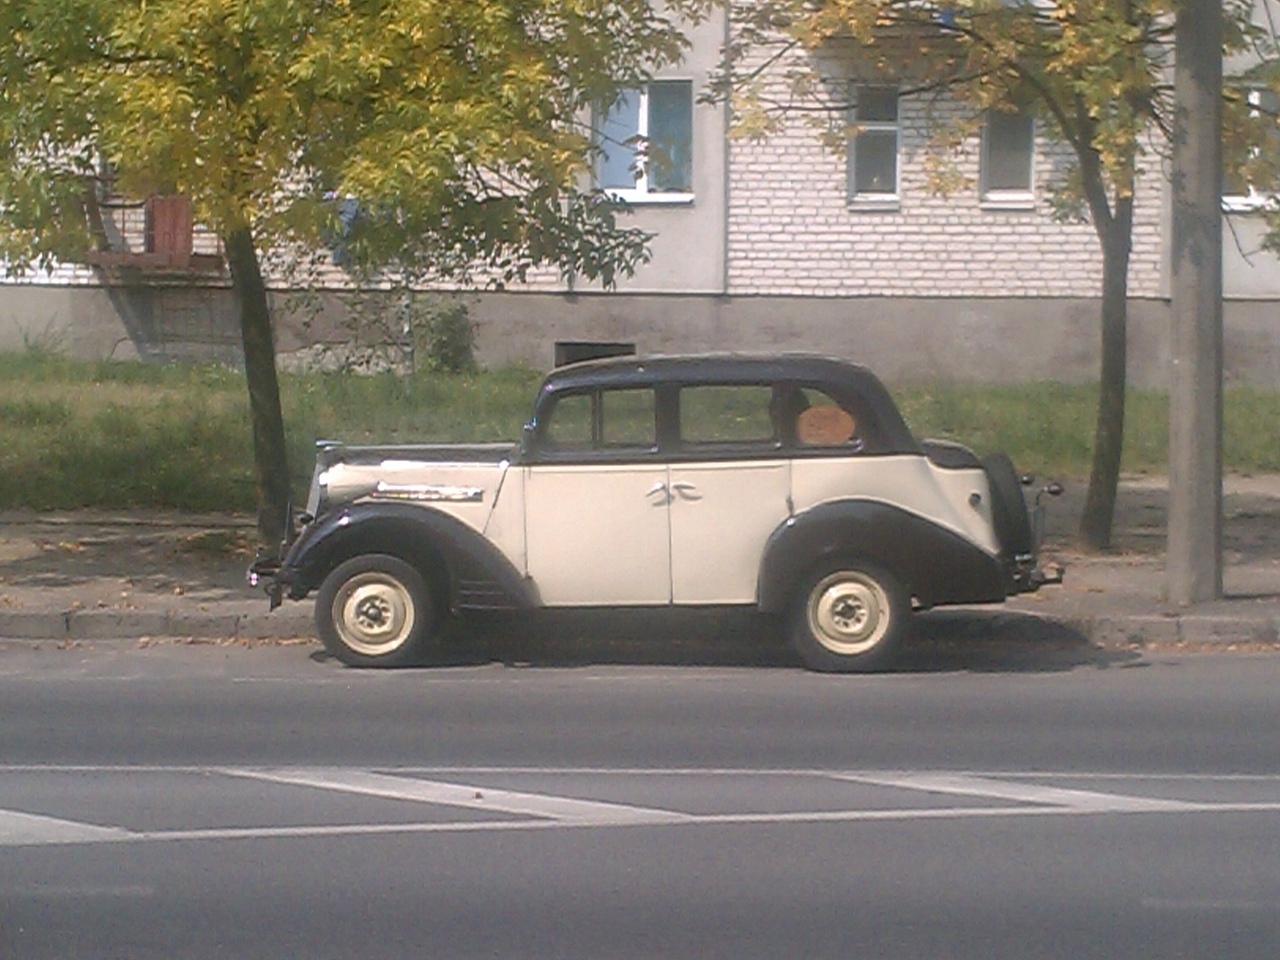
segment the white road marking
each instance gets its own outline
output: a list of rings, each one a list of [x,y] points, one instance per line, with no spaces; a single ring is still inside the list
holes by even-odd
[[[461,784],[422,780],[342,768],[284,769],[265,769],[228,768],[219,771],[227,775],[276,783],[393,799],[445,805],[480,811],[522,815],[576,823],[610,825],[671,822],[689,820],[688,815],[670,811],[542,794],[516,792]]]
[[[1188,802],[1046,786],[1013,782],[964,774],[905,773],[878,773],[838,774],[835,779],[924,792],[1007,800],[1024,803],[1068,808],[1075,811],[1102,812],[1155,812],[1178,811],[1199,806]]]
[[[127,831],[39,815],[0,809],[0,846],[21,846],[102,842],[123,839],[129,836]]]
[[[1040,772],[983,774],[958,772],[689,769],[669,770],[609,768],[443,768],[397,769],[395,775],[364,769],[340,768],[275,768],[0,766],[0,773],[112,772],[126,775],[142,771],[230,776],[265,782],[513,815],[529,819],[216,828],[181,830],[134,831],[0,809],[0,847],[178,841],[215,841],[513,831],[638,826],[808,824],[1115,814],[1280,812],[1280,797],[1262,802],[1204,802],[1149,798],[1017,782],[1019,778],[1123,779],[1124,775],[1076,772],[1057,774]],[[759,813],[693,814],[546,794],[499,790],[420,777],[466,776],[483,774],[557,774],[721,776],[804,776],[925,793],[1014,801],[1012,806],[952,806]],[[1280,782],[1280,775],[1135,774],[1131,780],[1251,782]]]

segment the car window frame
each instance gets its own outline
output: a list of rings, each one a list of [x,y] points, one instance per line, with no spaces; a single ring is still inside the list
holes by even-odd
[[[558,391],[540,405],[530,432],[533,440],[526,463],[641,463],[661,459],[661,442],[659,384],[597,384]],[[607,393],[634,392],[646,391],[653,395],[654,440],[650,445],[635,444],[605,445],[602,437],[603,417],[603,395]],[[549,435],[557,407],[567,399],[588,395],[591,399],[591,447],[558,448]]]

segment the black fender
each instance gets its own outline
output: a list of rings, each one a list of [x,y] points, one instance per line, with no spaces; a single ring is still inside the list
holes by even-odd
[[[896,506],[873,500],[850,499],[820,504],[789,518],[770,535],[763,553],[758,583],[759,607],[764,612],[780,612],[788,606],[801,579],[815,564],[833,557],[861,558],[877,563],[899,578],[921,605],[927,607],[940,604],[997,602],[1006,599],[1008,578],[1001,560],[955,532]]]
[[[441,584],[449,592],[444,599],[451,609],[526,609],[539,605],[532,585],[496,547],[465,523],[441,511],[412,503],[356,503],[324,516],[309,525],[287,551],[277,578],[292,599],[301,599],[318,586],[337,565],[354,556],[369,553],[383,553],[398,556],[417,567],[433,583]]]

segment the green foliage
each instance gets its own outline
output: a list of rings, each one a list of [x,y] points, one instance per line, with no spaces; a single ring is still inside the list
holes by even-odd
[[[1018,108],[1034,113],[1046,134],[1070,145],[1078,160],[1052,187],[1054,212],[1066,219],[1086,208],[1101,232],[1119,201],[1129,198],[1149,152],[1154,168],[1169,148],[1161,136],[1173,128],[1171,76],[1175,0],[927,0],[756,0],[734,4],[735,32],[718,83],[721,95],[748,99],[741,115],[754,127],[761,128],[758,65],[766,56],[781,64],[790,50],[817,55],[788,69],[789,97],[778,110],[832,112],[832,71],[868,81],[891,80],[919,93],[945,90],[971,109],[954,120],[957,129],[937,131],[930,148],[945,153],[955,147],[985,110]],[[1247,108],[1240,85],[1261,85],[1280,92],[1280,65],[1275,34],[1251,22],[1252,0],[1228,0],[1223,4],[1227,53],[1246,53],[1262,62],[1227,85],[1227,139],[1240,168],[1260,190],[1280,188],[1280,151],[1275,149],[1280,118]],[[948,189],[950,165],[944,155],[928,161],[938,189]]]
[[[474,354],[474,329],[466,304],[458,299],[408,290],[392,291],[359,291],[347,301],[346,342],[333,348],[339,369],[357,372],[391,372],[410,375],[419,370],[450,373],[474,373],[477,369]]]
[[[935,190],[945,193],[964,185],[955,158],[989,110],[1020,111],[1037,118],[1041,132],[1070,147],[1075,159],[1035,186],[1049,191],[1049,212],[1061,222],[1088,216],[1102,252],[1101,316],[1101,380],[1090,487],[1081,523],[1083,541],[1096,548],[1107,547],[1124,445],[1127,295],[1137,182],[1169,159],[1176,108],[1170,84],[1176,25],[1189,12],[1176,0],[745,0],[733,4],[735,28],[714,86],[723,99],[755,101],[745,112],[747,132],[768,131],[759,110],[823,118],[828,128],[818,138],[836,146],[858,132],[847,121],[836,129],[835,117],[848,116],[850,83],[896,83],[901,91],[919,96],[946,94],[954,107],[935,123],[923,163]],[[1250,108],[1238,89],[1226,92],[1245,106],[1227,114],[1227,140],[1235,143],[1237,161],[1227,169],[1264,194],[1280,189],[1280,118]],[[1262,61],[1246,80],[1280,92],[1275,25],[1254,25],[1255,0],[1225,0],[1222,7],[1226,51]],[[779,76],[787,89],[762,107],[762,77]],[[1273,195],[1269,206],[1280,225],[1280,209]],[[1272,234],[1267,243],[1280,249],[1280,234]]]
[[[0,15],[6,43],[0,63],[0,253],[14,270],[55,258],[72,259],[107,240],[97,202],[107,168],[114,187],[132,196],[176,192],[192,198],[196,219],[223,237],[248,226],[261,249],[297,244],[312,249],[341,234],[350,267],[366,272],[393,267],[406,277],[469,276],[499,284],[523,277],[534,264],[550,264],[609,285],[643,258],[646,235],[617,223],[618,208],[603,196],[577,191],[592,145],[582,122],[591,104],[610,100],[680,55],[685,45],[680,17],[695,17],[707,0],[401,0],[396,3],[316,3],[309,0],[6,0]],[[357,198],[362,216],[342,223],[342,201]]]
[[[446,300],[430,305],[422,319],[422,348],[425,355],[423,368],[435,372],[457,374],[475,373],[477,369],[474,353],[475,329],[466,304],[457,300]]]
[[[361,278],[395,276],[408,283],[457,277],[500,287],[542,264],[608,286],[644,260],[648,236],[617,222],[618,206],[601,193],[582,194],[578,186],[593,147],[582,122],[592,104],[610,101],[680,55],[685,43],[679,16],[695,14],[708,0],[177,0],[4,0],[0,12],[0,269],[14,273],[110,247],[112,233],[100,203],[108,188],[135,197],[161,193],[190,197],[195,218],[222,239],[240,309],[259,504],[258,531],[263,547],[277,542],[285,511],[286,455],[261,252],[341,247],[344,264]]]

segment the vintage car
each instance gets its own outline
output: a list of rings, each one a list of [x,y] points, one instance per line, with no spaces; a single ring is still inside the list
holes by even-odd
[[[806,666],[820,671],[864,671],[884,667],[903,638],[912,611],[937,605],[996,602],[1062,577],[1037,565],[1038,531],[1013,466],[1002,453],[981,459],[958,443],[915,439],[883,384],[866,367],[826,357],[713,355],[606,359],[564,366],[546,376],[519,444],[362,446],[321,443],[300,531],[275,562],[255,564],[250,580],[264,582],[273,604],[315,593],[317,630],[330,653],[348,665],[399,665],[418,661],[437,639],[444,618],[464,611],[672,605],[743,605],[788,617],[791,640]]]

